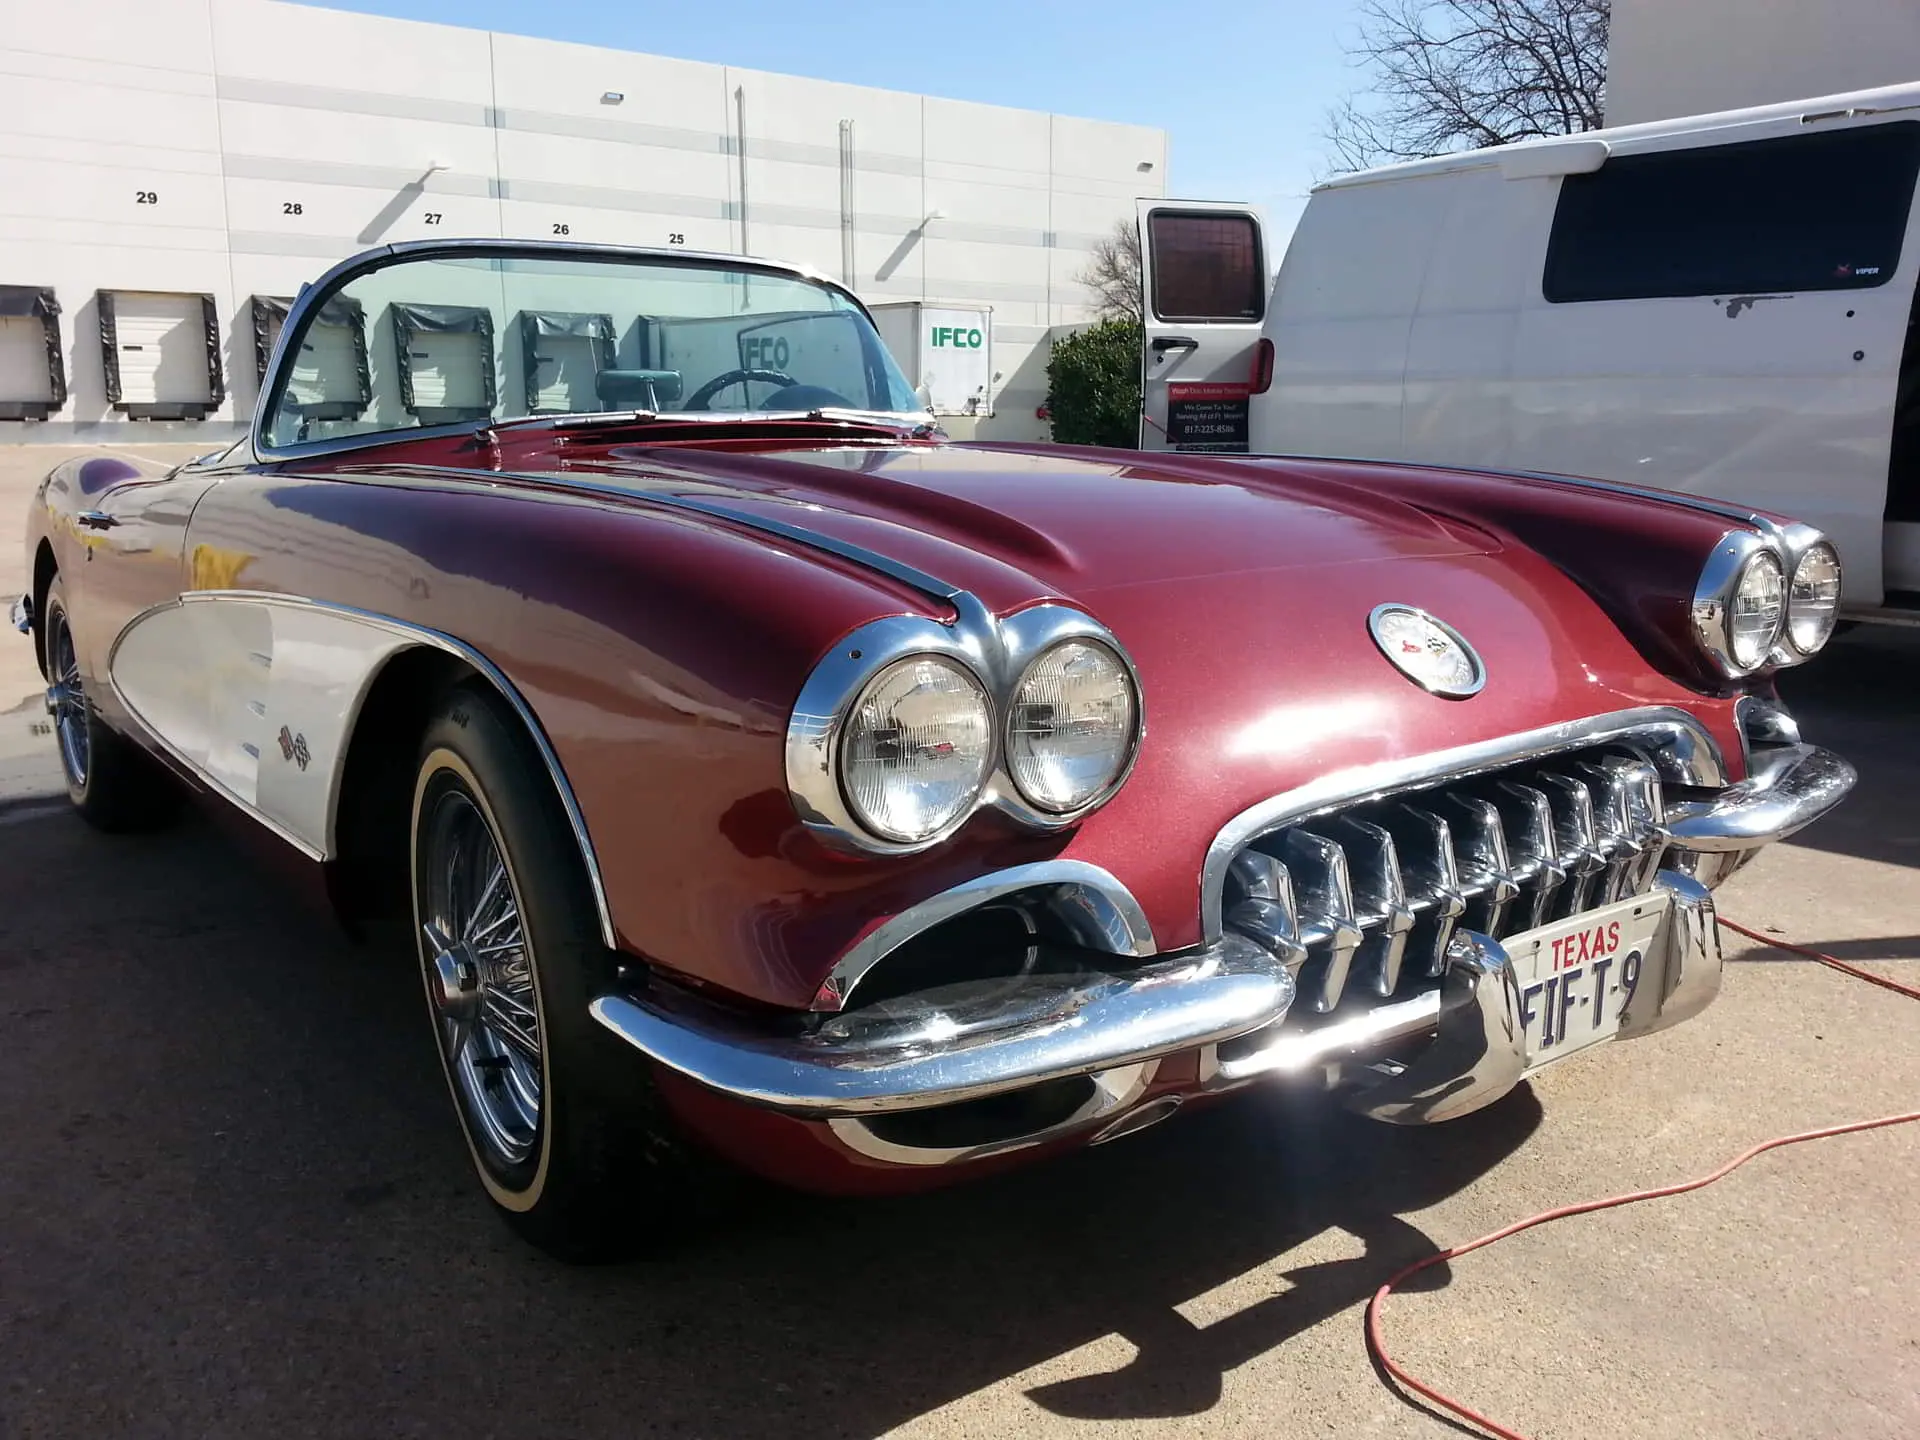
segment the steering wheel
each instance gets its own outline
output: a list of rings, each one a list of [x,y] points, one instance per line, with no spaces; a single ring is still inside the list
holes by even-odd
[[[698,387],[685,401],[682,407],[684,411],[707,411],[715,395],[731,384],[747,382],[761,382],[789,388],[800,383],[789,375],[777,370],[740,368],[726,371]]]

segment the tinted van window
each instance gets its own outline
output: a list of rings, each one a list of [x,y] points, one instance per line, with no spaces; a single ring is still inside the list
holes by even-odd
[[[1246,214],[1149,213],[1152,293],[1154,316],[1163,321],[1259,321],[1263,316],[1268,289],[1257,226]]]
[[[1843,131],[1612,158],[1597,171],[1564,179],[1549,243],[1542,289],[1550,302],[1864,288],[1887,282],[1898,263],[1920,156],[1920,122],[1898,122]]]

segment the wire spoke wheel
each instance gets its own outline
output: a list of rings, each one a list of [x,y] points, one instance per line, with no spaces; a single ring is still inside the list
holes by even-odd
[[[433,799],[421,832],[422,948],[428,990],[436,1010],[436,1027],[456,1096],[475,1141],[494,1165],[504,1170],[525,1163],[539,1142],[543,1095],[543,1044],[533,965],[517,887],[492,828],[465,788],[450,784]]]
[[[84,788],[87,782],[91,757],[88,724],[88,705],[81,682],[76,649],[64,609],[56,609],[50,618],[47,639],[47,670],[53,681],[47,691],[46,704],[55,726],[63,765],[72,786]]]

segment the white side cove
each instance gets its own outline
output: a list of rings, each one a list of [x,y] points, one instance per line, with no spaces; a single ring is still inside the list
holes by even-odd
[[[109,683],[136,719],[168,751],[214,789],[310,858],[325,861],[337,855],[336,815],[347,749],[364,700],[384,664],[401,650],[426,646],[458,656],[490,683],[517,715],[544,761],[581,852],[605,944],[618,945],[598,863],[577,799],[537,719],[502,672],[477,651],[448,635],[370,613],[288,596],[204,590],[138,615],[119,636],[108,661]]]
[[[376,674],[387,659],[408,644],[404,634],[321,608],[224,599],[191,601],[146,612],[123,631],[109,663],[111,683],[133,714],[187,764],[312,857],[321,860],[334,854],[333,814],[351,725]]]

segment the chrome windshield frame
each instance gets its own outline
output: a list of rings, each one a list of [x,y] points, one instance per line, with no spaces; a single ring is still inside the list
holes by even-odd
[[[300,289],[278,335],[256,402],[246,442],[253,464],[275,463],[443,436],[477,435],[502,422],[501,417],[380,431],[276,446],[267,441],[267,424],[290,374],[289,339],[301,333],[309,317],[355,278],[412,258],[453,257],[539,260],[563,257],[614,263],[655,262],[709,270],[734,270],[810,283],[844,298],[878,335],[870,310],[851,289],[810,266],[718,252],[563,241],[458,238],[398,242],[369,249],[343,260]],[[867,412],[897,420],[904,426],[934,423],[930,412]],[[806,419],[811,412],[751,412],[754,420]],[[739,417],[715,414],[715,423]]]

